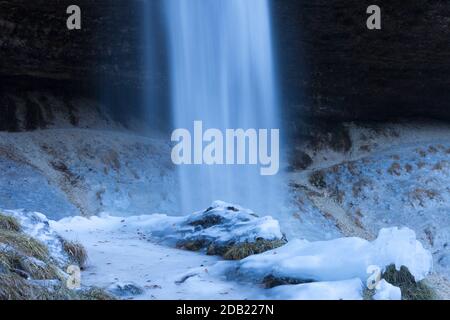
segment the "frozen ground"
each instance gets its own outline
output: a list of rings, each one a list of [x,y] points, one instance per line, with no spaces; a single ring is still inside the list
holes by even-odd
[[[435,270],[448,276],[450,275],[450,162],[450,130],[444,126],[420,126],[404,125],[378,129],[350,127],[354,148],[345,156],[316,153],[314,167],[310,170],[293,176],[294,181],[310,191],[312,200],[325,216],[336,225],[343,234],[360,236],[372,240],[380,229],[392,226],[403,226],[415,230],[424,245],[433,252],[435,263]]]
[[[449,238],[450,234],[450,130],[446,125],[421,123],[404,125],[390,124],[375,127],[348,125],[353,147],[348,153],[339,153],[329,150],[308,150],[313,161],[308,170],[284,173],[291,186],[290,201],[280,205],[280,212],[269,213],[280,222],[281,228],[289,240],[298,239],[312,241],[332,240],[343,236],[374,240],[381,228],[407,227],[415,231],[419,240],[433,255],[435,273],[428,278],[444,297],[450,298]],[[76,215],[90,216],[107,212],[113,216],[125,217],[163,213],[173,216],[186,214],[176,208],[177,179],[169,158],[162,156],[170,153],[170,146],[161,139],[149,139],[118,129],[114,131],[73,129],[54,129],[24,133],[0,133],[0,207],[11,209],[21,208],[45,213],[54,220]],[[170,287],[177,275],[203,265],[210,272],[217,259],[198,254],[180,251],[144,237],[136,232],[122,234],[118,231],[100,230],[96,239],[94,231],[66,232],[71,236],[84,241],[91,253],[91,266],[84,276],[86,281],[102,281],[106,284],[114,282],[116,277],[122,281],[136,281],[149,273],[151,280],[167,277],[166,286]],[[229,288],[230,282],[206,273],[201,276],[188,277],[183,283],[188,284],[198,281],[215,281]],[[148,264],[162,258],[169,265],[177,265],[174,275],[157,274],[160,264]],[[251,284],[234,283],[231,287],[245,286],[249,296],[256,297],[260,289]],[[108,243],[117,250],[147,244],[151,249],[140,248],[135,251],[121,250],[123,256],[114,254]],[[165,297],[156,284],[151,294],[158,298]],[[133,268],[140,269],[127,280],[124,273]],[[239,288],[237,293],[226,292],[232,297],[241,298]],[[185,265],[177,264],[178,259],[192,262]],[[153,257],[141,263],[137,261],[145,256]],[[122,261],[131,261],[128,265],[117,266]]]
[[[128,217],[121,218],[108,216],[87,218],[77,217],[50,223],[51,227],[58,231],[63,237],[79,241],[85,245],[91,258],[83,276],[83,284],[100,286],[121,292],[123,298],[136,299],[315,299],[362,299],[364,287],[368,277],[368,267],[375,265],[382,269],[388,265],[407,266],[419,282],[431,271],[432,257],[415,238],[414,232],[410,230],[386,229],[381,232],[377,240],[373,243],[357,238],[346,238],[322,242],[310,242],[303,240],[294,240],[282,247],[259,255],[251,256],[241,261],[222,261],[218,258],[171,248],[154,242],[164,233],[171,235],[173,231],[167,228],[167,217],[160,215]],[[378,288],[376,298],[400,299],[399,290],[383,281]],[[299,284],[283,285],[272,288],[265,288],[263,280],[268,276],[295,279]],[[263,229],[261,234],[245,233],[246,239],[267,235]],[[134,292],[125,289],[133,288]],[[239,229],[239,223],[234,227]],[[156,238],[151,235],[158,234]]]
[[[169,139],[144,137],[119,129],[111,131],[92,129],[51,129],[31,132],[11,133],[0,132],[0,206],[4,208],[21,209],[45,212],[52,220],[75,215],[91,216],[104,212],[120,216],[162,213],[174,216],[186,215],[178,207],[177,193],[179,189],[178,178],[171,161]],[[276,216],[288,237],[303,237],[313,240],[331,239],[339,236],[340,232],[331,222],[327,220],[308,198],[304,198],[302,204],[295,202],[280,203],[278,212],[264,213]],[[301,212],[302,220],[298,219],[299,215],[295,215],[293,220],[291,212]]]
[[[87,286],[94,285],[106,288],[113,288],[118,285],[133,284],[144,290],[143,294],[136,296],[130,295],[129,298],[148,299],[212,299],[216,298],[229,299],[244,299],[251,291],[217,278],[207,276],[209,268],[217,262],[218,258],[176,249],[150,242],[143,233],[136,229],[124,233],[120,226],[124,224],[120,218],[93,218],[89,220],[81,218],[83,222],[66,220],[53,225],[63,236],[81,241],[88,250],[89,258],[88,266],[82,276],[82,283]],[[192,268],[202,268],[206,278],[199,281],[188,279],[181,283],[183,275],[188,273]],[[124,297],[128,298],[126,292]]]
[[[50,218],[59,218],[78,214],[85,215],[93,215],[105,211],[115,213],[135,215],[159,212],[168,212],[172,214],[180,214],[177,209],[176,192],[177,186],[175,174],[169,157],[163,156],[170,153],[169,142],[164,143],[162,139],[151,139],[131,134],[125,131],[109,131],[74,129],[53,129],[23,133],[0,133],[0,206],[4,208],[18,208],[46,212]]]

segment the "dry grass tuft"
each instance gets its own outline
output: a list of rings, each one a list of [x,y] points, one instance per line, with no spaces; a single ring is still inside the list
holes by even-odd
[[[400,287],[402,294],[402,300],[432,300],[436,298],[435,294],[431,288],[426,285],[423,281],[416,282],[414,277],[406,267],[402,266],[399,272],[394,265],[390,265],[392,266],[387,267],[385,271],[382,276],[386,281],[395,286]]]
[[[34,286],[30,285],[26,280],[19,276],[15,274],[11,274],[7,275],[3,274],[0,274],[0,300],[36,300],[37,296]]]
[[[22,253],[27,256],[33,257],[42,261],[48,261],[49,255],[47,247],[43,244],[37,240],[26,235],[18,232],[8,231],[2,231],[0,234],[0,243],[4,244]]]
[[[44,262],[35,258],[29,257],[23,255],[17,251],[12,249],[10,250],[4,250],[0,251],[0,270],[3,269],[3,273],[7,274],[14,273],[24,278],[38,280],[45,280],[60,279],[60,274],[56,266],[49,262]]]
[[[81,300],[96,300],[101,301],[116,300],[116,298],[112,295],[103,289],[94,287],[88,290],[81,293],[80,292],[80,296]]]
[[[435,292],[423,281],[416,282],[414,277],[406,267],[402,266],[400,270],[396,269],[395,265],[389,265],[386,269],[382,275],[382,279],[386,280],[389,283],[401,289],[402,296],[402,300],[433,300],[437,298]],[[375,290],[370,290],[366,288],[363,293],[364,300],[372,300],[375,294]]]
[[[0,230],[7,231],[21,232],[21,226],[19,222],[15,218],[10,216],[4,215],[0,213]]]
[[[64,251],[68,254],[71,261],[71,262],[77,264],[82,270],[86,265],[86,264],[88,257],[86,249],[79,243],[77,242],[70,241],[63,239],[62,242]]]
[[[1,221],[0,236],[0,300],[114,300],[114,296],[99,288],[93,288],[81,290],[71,290],[65,286],[65,277],[62,271],[53,261],[49,254],[47,247],[42,243],[20,232],[20,226],[15,219],[10,219],[0,214]],[[88,258],[85,250],[80,244],[72,242],[64,241],[63,246],[70,257],[82,267]]]
[[[278,248],[286,244],[286,241],[277,239],[278,240],[269,240],[259,239],[254,242],[249,242],[241,243],[231,246],[223,255],[224,260],[241,260],[252,255],[258,254]]]

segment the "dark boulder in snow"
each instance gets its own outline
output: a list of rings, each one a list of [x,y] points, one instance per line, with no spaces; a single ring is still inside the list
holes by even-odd
[[[218,255],[230,260],[239,260],[254,254],[258,254],[284,245],[287,241],[280,229],[279,222],[269,216],[265,217],[259,217],[253,211],[234,205],[219,201],[215,201],[211,207],[202,212],[195,213],[185,219],[180,225],[179,232],[182,238],[177,241],[176,246],[183,249],[195,251],[206,250],[207,254],[212,255]]]

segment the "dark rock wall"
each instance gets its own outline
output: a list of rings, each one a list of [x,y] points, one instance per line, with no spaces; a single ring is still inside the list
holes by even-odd
[[[124,0],[35,0],[6,0],[0,2],[0,106],[5,112],[0,112],[0,130],[27,130],[47,127],[48,123],[45,114],[51,113],[45,103],[35,105],[27,104],[24,109],[17,102],[19,96],[26,100],[37,91],[49,94],[60,100],[62,107],[60,111],[64,113],[72,107],[65,102],[79,98],[94,100],[105,106],[106,117],[110,117],[129,126],[132,120],[143,119],[148,104],[156,102],[146,100],[149,91],[161,107],[157,121],[162,122],[167,111],[167,66],[165,60],[166,55],[158,5],[160,1]],[[82,12],[82,30],[69,31],[66,27],[67,7],[73,4],[80,5]],[[154,63],[151,70],[145,67],[144,52],[150,54]],[[36,115],[33,126],[24,125],[20,118],[30,117]],[[90,112],[91,105],[78,105],[77,113]],[[152,30],[154,33],[142,34],[142,29]],[[163,44],[156,47],[155,43]]]
[[[134,79],[139,76],[136,72],[142,63],[137,54],[136,46],[141,44],[137,30],[138,6],[132,3],[137,1],[113,0],[84,0],[78,1],[58,0],[38,0],[34,1],[22,0],[0,1],[0,46],[2,58],[0,62],[0,76],[30,76],[36,78],[67,80],[92,81],[92,77],[107,77],[112,81],[119,79],[123,83]],[[66,29],[66,8],[72,4],[78,4],[82,10],[82,30],[70,31]]]
[[[339,120],[381,120],[412,117],[435,117],[441,119],[450,119],[450,9],[447,1],[414,0],[410,1],[390,0],[367,1],[363,0],[273,0],[274,15],[281,67],[283,96],[287,104],[300,115]],[[373,4],[379,5],[382,10],[382,30],[370,31],[366,28],[367,7]]]
[[[281,96],[285,112],[293,122],[315,119],[322,121],[381,120],[412,117],[432,117],[450,120],[450,75],[450,7],[445,0],[414,0],[410,1],[376,0],[382,11],[382,31],[369,31],[366,27],[366,8],[374,1],[358,0],[272,0],[274,29],[279,64]],[[33,103],[24,109],[32,121],[33,125],[25,127],[14,122],[16,115],[12,90],[22,96],[37,90],[53,90],[56,94],[62,90],[71,94],[101,100],[117,118],[140,116],[151,102],[147,101],[144,92],[152,92],[159,107],[158,113],[164,119],[169,108],[167,55],[159,9],[162,0],[2,0],[0,4],[0,95],[1,105],[0,130],[32,129],[46,126],[45,117],[41,117]],[[68,31],[66,27],[66,7],[72,3],[82,7],[82,31]],[[151,54],[153,63],[151,68],[145,68],[143,52]],[[151,34],[143,35],[141,30],[152,30]]]

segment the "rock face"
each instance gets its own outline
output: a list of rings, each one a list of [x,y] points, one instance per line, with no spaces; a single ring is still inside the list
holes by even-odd
[[[136,77],[135,70],[139,68],[140,62],[133,53],[139,44],[137,31],[138,12],[134,1],[109,1],[105,0],[95,1],[82,0],[77,2],[82,11],[82,30],[70,31],[66,28],[67,8],[74,1],[50,1],[40,0],[31,2],[24,0],[13,1],[2,1],[0,5],[0,26],[2,30],[0,37],[0,44],[2,55],[0,66],[0,75],[5,76],[25,76],[38,78],[64,80],[88,80],[94,76],[107,76],[111,82],[115,77],[119,77],[121,82],[126,82],[130,77],[130,73]]]
[[[283,96],[286,104],[305,116],[347,120],[384,120],[397,117],[404,118],[409,116],[432,117],[450,119],[450,110],[447,103],[450,97],[449,83],[450,59],[450,31],[449,27],[450,7],[443,1],[432,1],[422,0],[407,2],[381,0],[375,2],[382,8],[382,31],[369,31],[366,26],[367,15],[366,10],[374,1],[358,0],[317,0],[313,1],[285,0],[273,0],[277,28],[279,51],[281,58]]]
[[[450,9],[444,1],[419,0],[407,3],[380,0],[376,3],[382,8],[382,31],[369,31],[366,27],[366,9],[372,2],[364,0],[272,0],[273,11],[283,102],[291,119],[305,118],[343,120],[383,120],[409,116],[450,118],[450,110],[446,104],[449,99],[450,44],[448,22],[450,18]],[[168,110],[168,78],[167,55],[159,6],[162,1],[120,0],[76,1],[82,10],[82,31],[68,31],[66,27],[66,9],[73,1],[37,0],[32,2],[25,0],[6,0],[0,2],[0,79],[2,83],[0,98],[4,112],[0,120],[0,130],[33,130],[33,127],[19,126],[14,120],[17,103],[11,96],[11,89],[28,95],[29,91],[47,89],[60,92],[62,88],[70,93],[97,99],[106,99],[99,91],[107,92],[110,99],[104,102],[120,114],[140,113],[143,103],[139,97],[150,90],[158,96],[162,114]],[[44,127],[45,123],[31,103],[24,109]],[[144,65],[143,52],[151,54],[154,62],[150,71]],[[147,30],[150,34],[144,35],[141,30]],[[143,24],[143,14],[148,24]]]
[[[160,75],[166,72],[151,69],[151,73],[144,67],[143,52],[151,53],[157,67],[165,70],[163,45],[157,49],[139,32],[144,28],[142,24],[144,13],[148,18],[148,26],[144,27],[155,32],[146,36],[158,42],[161,35],[157,11],[157,1],[120,0],[76,1],[82,12],[82,30],[69,31],[66,26],[67,8],[73,1],[39,0],[31,2],[24,0],[12,0],[0,2],[0,80],[2,84],[0,91],[0,103],[4,111],[0,117],[0,131],[28,131],[52,126],[52,117],[47,115],[55,112],[47,102],[34,99],[37,93],[41,96],[53,96],[60,106],[59,110],[63,117],[81,118],[84,112],[91,112],[93,104],[79,103],[73,100],[86,99],[104,105],[103,116],[111,116],[120,120],[141,117],[144,92],[150,90],[156,93],[163,106],[166,98],[167,86]],[[33,119],[33,124],[28,125],[24,123],[23,118]]]

